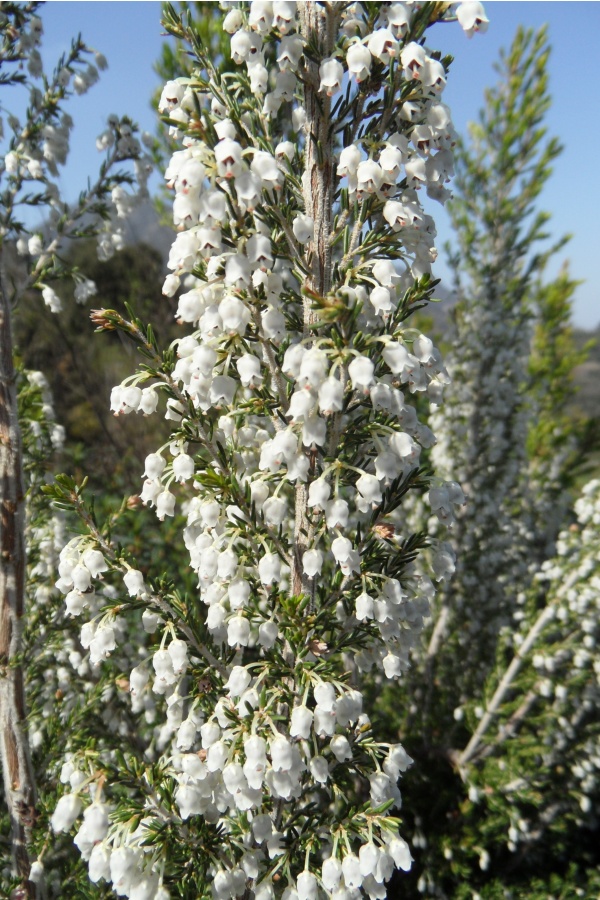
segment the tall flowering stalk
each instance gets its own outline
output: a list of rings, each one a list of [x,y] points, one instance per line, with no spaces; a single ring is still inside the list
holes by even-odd
[[[416,392],[440,404],[447,375],[433,342],[405,322],[433,294],[434,221],[421,204],[422,195],[445,202],[455,139],[448,108],[441,102],[449,61],[425,46],[427,28],[454,16],[449,5],[258,2],[228,6],[223,26],[230,35],[234,72],[217,70],[189,21],[167,6],[165,25],[195,55],[194,73],[166,84],[158,105],[183,147],[172,156],[165,177],[175,193],[173,213],[177,230],[163,293],[175,297],[184,335],[162,353],[152,330],[107,308],[92,314],[98,330],[119,330],[138,344],[145,363],[111,393],[115,415],[164,411],[171,430],[168,440],[146,459],[141,499],[162,519],[176,515],[184,533],[179,568],[193,570],[195,586],[185,593],[149,565],[143,572],[123,541],[91,515],[81,490],[64,477],[51,492],[62,505],[76,509],[86,528],[61,553],[59,585],[71,615],[84,617],[80,643],[89,651],[89,684],[106,677],[106,734],[78,732],[60,777],[68,788],[51,818],[55,832],[68,831],[84,811],[76,839],[94,882],[106,879],[120,896],[166,898],[170,887],[183,896],[250,897],[383,896],[394,868],[409,869],[412,854],[399,832],[399,777],[411,761],[401,745],[377,742],[357,684],[360,675],[374,668],[390,679],[401,677],[428,614],[433,582],[411,566],[426,538],[405,529],[401,508],[406,493],[429,486],[418,466],[420,453],[435,440],[409,400]],[[441,519],[451,521],[461,491],[438,483],[434,506]],[[488,22],[479,3],[465,3],[456,14],[470,34]],[[131,709],[123,702],[124,687],[131,691]]]
[[[439,610],[428,653],[433,665],[440,652],[456,660],[449,681],[457,706],[480,684],[481,672],[493,658],[499,629],[510,623],[518,595],[529,583],[533,547],[537,547],[528,474],[527,442],[532,408],[526,390],[537,284],[548,258],[565,242],[545,247],[547,215],[534,206],[561,148],[556,138],[547,139],[543,120],[549,106],[547,63],[549,51],[544,28],[537,33],[520,28],[510,49],[501,56],[498,85],[488,92],[479,123],[472,126],[472,146],[460,153],[456,196],[450,211],[460,244],[455,259],[458,297],[450,365],[454,381],[445,405],[431,420],[439,440],[432,455],[439,470],[461,483],[469,497],[452,536],[456,547],[461,547],[456,574]]]

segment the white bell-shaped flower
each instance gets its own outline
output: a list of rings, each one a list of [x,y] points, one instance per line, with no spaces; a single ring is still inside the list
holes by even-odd
[[[312,415],[305,418],[302,429],[302,442],[305,447],[310,447],[313,443],[320,447],[325,444],[327,436],[327,424],[324,419],[316,415]]]
[[[318,883],[314,874],[307,870],[305,870],[297,877],[297,888],[298,900],[317,900],[318,894]]]
[[[266,337],[278,345],[286,337],[287,331],[286,320],[282,313],[276,309],[271,307],[261,314],[261,319],[262,327]]]
[[[269,84],[269,71],[265,65],[262,57],[246,64],[250,78],[250,89],[253,94],[264,94]]]
[[[187,660],[188,649],[185,641],[178,639],[174,639],[169,645],[167,649],[172,661],[173,670],[175,674],[180,674],[184,672],[187,666]]]
[[[174,516],[175,506],[175,496],[165,489],[164,491],[160,492],[156,498],[156,509],[157,517],[162,521],[167,516]]]
[[[343,762],[352,759],[352,750],[348,740],[345,735],[337,734],[330,740],[330,748],[333,754],[339,762]]]
[[[313,388],[318,389],[327,376],[329,366],[329,362],[326,354],[317,348],[311,348],[302,355],[297,382],[303,387],[307,386]]]
[[[137,866],[139,861],[137,853],[132,849],[126,846],[122,845],[112,851],[110,858],[110,876],[114,891],[118,894],[129,896],[133,879],[137,871]]]
[[[374,612],[374,602],[372,597],[365,592],[363,592],[357,597],[355,602],[356,618],[360,621],[364,621],[373,618]]]
[[[340,412],[343,408],[343,397],[344,389],[342,384],[336,377],[328,377],[320,384],[318,395],[319,409],[323,414],[328,415],[334,412]]]
[[[337,169],[337,175],[341,177],[345,176],[356,175],[362,157],[360,149],[356,144],[351,144],[342,150]]]
[[[413,859],[411,855],[409,845],[399,836],[392,839],[387,845],[388,852],[392,857],[396,866],[404,871],[409,871],[411,867]]]
[[[281,525],[288,514],[288,505],[286,500],[281,497],[272,497],[265,501],[262,512],[265,523],[271,526],[278,527]]]
[[[132,569],[128,569],[123,578],[126,587],[128,591],[129,596],[138,596],[145,592],[145,587],[143,575],[139,570]]]
[[[301,389],[294,392],[291,396],[287,414],[295,422],[301,421],[308,417],[314,408],[315,400],[313,393],[309,390],[305,389]]]
[[[86,831],[86,837],[93,843],[103,841],[108,834],[109,826],[108,810],[105,804],[97,801],[85,809],[83,817],[83,827]]]
[[[391,292],[386,288],[381,286],[373,289],[369,296],[369,300],[377,313],[383,316],[387,316],[394,308]]]
[[[334,556],[344,574],[349,574],[354,571],[360,571],[360,558],[358,552],[353,549],[352,542],[348,539],[340,536],[332,541],[331,549]]]
[[[303,554],[302,561],[304,573],[310,577],[320,574],[321,572],[324,560],[323,554],[320,550],[313,548],[308,550]]]
[[[156,479],[160,477],[166,466],[166,460],[158,453],[153,453],[146,456],[145,464],[144,477],[151,479]]]
[[[91,586],[91,581],[92,577],[91,573],[87,567],[81,563],[78,563],[72,570],[71,575],[71,579],[76,590],[83,593],[89,590]]]
[[[71,590],[65,597],[65,603],[67,611],[71,616],[78,616],[85,608],[89,606],[90,592],[82,593],[76,590]]]
[[[270,239],[267,235],[256,234],[249,239],[246,246],[246,253],[249,260],[253,267],[257,266],[265,271],[271,268],[273,264],[273,258]]]
[[[269,749],[271,754],[272,766],[275,771],[281,771],[285,772],[290,771],[294,763],[294,757],[292,744],[282,735],[273,739],[270,743]]]
[[[324,508],[330,496],[331,490],[330,486],[324,478],[319,478],[312,482],[309,487],[307,505],[310,507],[315,507]]]
[[[183,483],[191,478],[194,473],[194,459],[185,453],[181,453],[173,460],[173,473],[177,482]]]
[[[464,0],[458,6],[456,14],[458,21],[468,37],[471,38],[474,33],[487,31],[489,21],[485,13],[482,3],[477,0]]]
[[[234,8],[229,11],[224,18],[222,27],[225,32],[233,35],[236,32],[242,27],[243,21],[242,13],[240,9]]]
[[[239,30],[231,37],[230,47],[231,55],[234,62],[238,64],[258,58],[262,50],[263,43],[260,34],[244,30]]]
[[[420,455],[420,449],[411,436],[403,432],[395,432],[388,439],[390,450],[396,454],[402,461],[408,464],[417,463]]]
[[[341,63],[335,58],[326,58],[321,64],[319,70],[320,83],[319,90],[325,92],[329,98],[341,90],[344,74],[344,69]]]
[[[363,876],[361,872],[359,858],[354,854],[350,853],[345,856],[342,862],[342,872],[346,886],[350,889],[359,889],[363,881]]]
[[[110,862],[111,850],[105,843],[96,843],[92,849],[88,863],[88,875],[91,882],[96,883],[102,879],[110,880]]]
[[[250,309],[238,298],[234,296],[226,296],[219,304],[218,309],[222,322],[224,331],[233,334],[244,334],[251,317]]]
[[[259,626],[258,637],[258,643],[267,650],[272,648],[275,644],[279,634],[277,625],[274,621],[270,620],[263,623]]]
[[[348,366],[348,372],[354,389],[367,390],[374,382],[374,364],[368,357],[362,356],[356,356]]]
[[[249,582],[243,579],[238,579],[232,582],[231,582],[228,588],[228,597],[232,609],[244,608],[247,603],[250,596],[251,590]]]
[[[252,789],[259,790],[262,786],[264,778],[268,765],[266,752],[267,748],[264,739],[257,735],[253,735],[244,741],[244,751],[246,755],[246,760],[243,766],[243,773],[249,785]],[[265,822],[265,832],[268,827]]]
[[[296,18],[297,4],[291,0],[273,0],[272,6],[273,18],[272,25],[283,35],[287,34],[294,26]]]
[[[395,454],[391,452],[383,452],[378,454],[375,460],[375,470],[377,479],[382,480],[388,484],[400,475],[403,471],[403,467],[402,460]]]
[[[74,794],[66,794],[59,799],[51,818],[50,823],[54,832],[68,832],[80,814],[81,813],[82,805],[80,798]]]
[[[251,171],[260,178],[264,187],[268,189],[279,189],[283,182],[283,174],[278,165],[274,156],[264,151],[256,151],[253,156],[251,166]]]
[[[162,90],[158,105],[159,112],[166,112],[168,113],[177,107],[185,94],[186,85],[176,81],[168,81]]]
[[[247,646],[250,638],[250,624],[248,620],[239,614],[230,619],[227,625],[227,641],[230,646]]]
[[[390,341],[385,346],[382,352],[383,359],[394,374],[400,374],[409,362],[409,352],[405,346],[396,342]]]
[[[292,228],[294,235],[300,244],[305,244],[312,240],[314,233],[314,218],[305,214],[298,214],[294,219],[292,223]]]
[[[82,562],[83,564],[89,572],[92,578],[97,578],[100,574],[108,569],[108,565],[103,555],[100,551],[93,549],[87,549],[82,555]]]
[[[401,63],[404,69],[405,77],[409,79],[413,78],[417,78],[420,70],[424,64],[427,58],[427,54],[425,49],[422,45],[412,41],[403,48],[400,55]]]
[[[212,382],[209,393],[210,402],[214,406],[227,406],[232,404],[237,388],[237,383],[232,377],[225,375],[215,376]]]
[[[248,670],[242,666],[234,666],[227,681],[225,686],[231,696],[239,697],[249,688],[251,681],[251,676]],[[204,733],[203,740],[204,742]]]
[[[425,160],[421,158],[415,157],[405,163],[405,170],[407,181],[409,187],[418,188],[427,182],[427,172]]]
[[[258,561],[258,570],[261,583],[265,585],[276,583],[280,580],[281,572],[281,562],[277,554],[271,553],[267,553]]]
[[[251,354],[243,354],[238,360],[236,364],[242,384],[246,387],[256,387],[262,382],[263,378],[261,371],[261,367],[260,360],[255,356]]]
[[[247,171],[238,176],[235,183],[238,200],[240,204],[244,207],[246,211],[253,212],[260,203],[262,187],[262,181],[257,175],[250,171]]]
[[[363,507],[361,507],[362,511],[366,511],[370,507],[374,507],[382,501],[382,496],[380,484],[378,478],[368,473],[363,473],[358,479],[355,486],[364,502]]]
[[[115,632],[113,626],[109,624],[101,624],[96,630],[94,636],[89,645],[90,657],[90,661],[92,665],[96,665],[109,656],[116,646]]]
[[[324,711],[328,712],[333,710],[336,702],[336,694],[334,686],[327,682],[319,682],[314,689],[314,696],[317,706]]]
[[[290,733],[291,737],[299,737],[305,739],[309,739],[313,718],[313,713],[306,706],[302,705],[293,708],[291,719]]]
[[[392,260],[377,260],[372,269],[373,276],[383,287],[392,288],[396,286],[400,281],[400,276],[397,271]]]
[[[359,163],[356,173],[357,187],[359,194],[373,194],[377,192],[382,185],[384,178],[383,171],[378,163],[371,159],[367,159]]]
[[[346,63],[350,74],[359,83],[367,79],[370,75],[372,60],[372,55],[368,47],[360,43],[355,43],[350,45],[346,55]]]
[[[201,726],[200,730],[203,749],[208,749],[220,739],[221,735],[221,730],[219,726],[216,722],[208,722]],[[241,669],[244,667],[233,667],[236,669]]]
[[[321,756],[319,756],[310,758],[309,769],[313,778],[319,783],[323,784],[326,783],[329,778],[329,766],[326,758]]]
[[[348,522],[349,516],[349,507],[347,501],[341,498],[337,498],[328,502],[325,509],[326,513],[326,523],[328,528],[333,528],[338,527],[345,528]]]
[[[296,146],[290,141],[283,141],[278,144],[275,149],[275,157],[278,159],[291,162],[294,158],[296,154]]]
[[[290,346],[285,352],[282,365],[282,371],[291,377],[297,379],[300,373],[302,361],[307,349],[301,344],[297,343]]]
[[[321,879],[324,889],[332,893],[336,891],[339,885],[342,875],[342,866],[339,860],[334,857],[330,857],[323,862],[321,873]]]
[[[177,679],[173,669],[173,662],[171,657],[166,649],[160,649],[153,654],[153,667],[155,671],[159,685],[155,682],[154,689],[174,683]]]
[[[129,686],[132,694],[138,694],[143,690],[147,683],[149,678],[149,670],[144,666],[138,666],[131,669],[129,680]]]
[[[389,65],[391,59],[396,57],[398,54],[399,45],[393,33],[388,28],[381,28],[376,30],[369,36],[367,44],[369,50],[372,55],[385,65]]]
[[[242,155],[242,146],[236,141],[226,138],[216,145],[214,150],[217,167],[217,173],[222,177],[227,179],[236,178],[241,175],[243,170]]]

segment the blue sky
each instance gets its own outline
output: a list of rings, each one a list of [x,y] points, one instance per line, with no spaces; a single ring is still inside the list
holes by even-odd
[[[497,2],[484,4],[491,24],[487,33],[467,40],[458,24],[440,25],[430,31],[429,45],[456,56],[443,98],[451,107],[457,129],[463,132],[468,121],[475,119],[482,102],[484,88],[495,81],[493,66],[500,48],[509,46],[519,23],[536,28],[548,22],[552,53],[549,69],[553,106],[546,120],[550,135],[558,135],[565,148],[539,201],[539,207],[552,213],[550,228],[555,239],[568,232],[574,236],[548,273],[553,276],[565,258],[570,260],[572,276],[585,281],[577,290],[574,314],[575,324],[592,329],[600,322],[600,179],[598,168],[600,129],[600,105],[597,98],[598,38],[600,31],[600,2]],[[67,2],[51,0],[41,10],[45,30],[43,54],[49,65],[67,48],[71,37],[80,32],[86,42],[106,55],[110,66],[87,96],[74,98],[69,110],[76,122],[70,158],[61,182],[66,197],[74,198],[96,166],[94,142],[111,113],[132,115],[143,129],[154,131],[157,120],[148,100],[158,81],[152,67],[162,44],[159,2]],[[432,205],[439,232],[438,247],[450,236],[446,217],[439,204]],[[440,254],[436,274],[443,276],[446,270]]]

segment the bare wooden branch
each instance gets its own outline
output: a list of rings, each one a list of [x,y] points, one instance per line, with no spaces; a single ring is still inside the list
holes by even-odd
[[[5,797],[11,822],[11,845],[14,874],[22,879],[22,896],[34,898],[40,893],[29,879],[30,863],[28,848],[36,812],[36,789],[27,731],[23,665],[21,659],[24,606],[26,553],[24,532],[25,518],[25,497],[22,464],[21,437],[18,419],[17,392],[13,362],[10,305],[5,291],[0,284],[0,745]]]

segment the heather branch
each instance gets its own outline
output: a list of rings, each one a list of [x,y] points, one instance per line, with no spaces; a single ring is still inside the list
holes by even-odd
[[[525,638],[516,651],[512,660],[501,679],[475,731],[464,750],[459,754],[457,764],[461,770],[478,754],[478,749],[482,741],[516,677],[523,665],[527,655],[548,623],[554,618],[557,604],[569,591],[577,581],[579,577],[579,572],[573,572],[559,591],[554,601],[543,609],[531,627]]]

